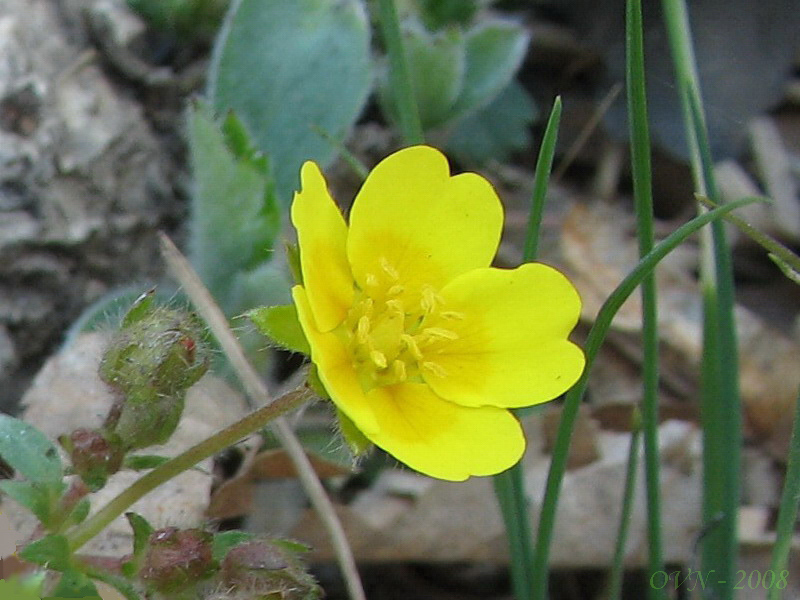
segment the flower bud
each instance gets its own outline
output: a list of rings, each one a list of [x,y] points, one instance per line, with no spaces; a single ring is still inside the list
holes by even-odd
[[[196,316],[184,310],[153,305],[153,297],[151,293],[142,296],[132,307],[124,318],[121,327],[112,339],[100,365],[100,376],[119,392],[120,398],[106,419],[105,428],[117,434],[126,450],[136,449],[165,442],[174,431],[182,413],[187,389],[201,378],[208,368],[209,359],[205,341],[205,330]]]
[[[256,539],[241,543],[229,550],[221,564],[221,574],[223,582],[234,590],[248,592],[253,598],[274,598],[282,600],[313,600],[321,597],[321,590],[313,578],[305,569],[295,553],[282,546],[280,541],[274,541]]]
[[[100,431],[80,428],[67,435],[61,436],[59,440],[62,446],[69,453],[74,471],[78,474],[91,491],[97,491],[104,486],[109,476],[115,473],[120,469],[124,456],[124,452],[115,436],[111,436],[110,440]]]
[[[198,581],[211,576],[218,568],[212,556],[212,535],[199,529],[187,529],[183,530],[173,527],[169,527],[155,531],[151,534],[139,574],[140,579],[153,589],[165,594],[174,593],[185,589]]]

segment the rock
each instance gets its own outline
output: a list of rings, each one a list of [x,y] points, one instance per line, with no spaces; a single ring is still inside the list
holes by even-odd
[[[181,120],[176,112],[172,132],[155,131],[132,85],[109,71],[87,32],[83,13],[94,6],[116,16],[120,40],[130,40],[137,30],[137,19],[119,0],[4,0],[0,5],[0,323],[15,346],[17,370],[0,369],[0,408],[13,409],[17,393],[45,356],[59,341],[62,332],[98,294],[124,283],[157,276],[161,270],[154,236],[157,229],[177,222],[180,212],[179,157],[175,155],[175,129]]]

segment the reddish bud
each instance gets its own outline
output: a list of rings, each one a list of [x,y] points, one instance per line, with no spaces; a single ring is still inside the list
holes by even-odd
[[[212,535],[198,529],[189,529],[183,530],[173,527],[168,527],[153,532],[150,536],[146,553],[138,576],[152,588],[164,593],[176,592],[185,589],[196,582],[211,576],[218,568],[212,557]]]
[[[63,447],[69,453],[74,471],[78,474],[91,491],[95,491],[103,487],[109,475],[116,473],[121,467],[124,456],[124,452],[117,443],[107,438],[101,431],[80,428],[75,430],[68,436],[63,436],[60,440]]]

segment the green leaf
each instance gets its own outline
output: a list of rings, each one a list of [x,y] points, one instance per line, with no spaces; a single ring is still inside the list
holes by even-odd
[[[127,0],[128,5],[156,28],[174,34],[178,37],[188,41],[210,39],[218,29],[223,19],[229,0]]]
[[[314,130],[323,130],[339,140],[346,137],[362,109],[371,89],[369,29],[362,2],[358,0],[297,0],[290,2],[265,2],[261,0],[241,0],[218,38],[209,75],[209,95],[218,110],[234,109],[240,117],[259,148],[267,153],[273,165],[278,197],[282,205],[288,205],[299,181],[299,170],[305,160],[314,160],[324,167],[334,156],[334,147]]]
[[[464,78],[466,59],[465,43],[460,31],[453,29],[436,34],[432,34],[420,27],[408,26],[404,32],[405,48],[421,123],[424,129],[434,128],[449,120],[452,115],[452,109],[461,91]],[[381,96],[385,107],[391,102],[387,79],[381,89]],[[396,120],[394,107],[387,112]]]
[[[246,314],[262,334],[268,337],[283,348],[308,355],[312,352],[299,321],[295,304],[287,305],[255,308]]]
[[[62,465],[55,445],[40,431],[31,425],[17,419],[4,414],[0,414],[0,456],[17,471],[32,482],[53,483],[61,481],[63,473]]]
[[[229,550],[243,542],[252,540],[255,536],[245,532],[233,530],[215,534],[212,543],[212,556],[215,561],[220,562],[224,559]]]
[[[336,414],[341,434],[353,455],[357,457],[361,456],[370,450],[373,446],[372,442],[360,431],[349,417],[337,408]]]
[[[66,484],[60,481],[52,483],[42,483],[27,481],[6,480],[0,482],[0,490],[21,505],[29,510],[47,527],[50,523],[53,516],[53,510],[55,503],[66,488]]]
[[[32,581],[22,580],[16,576],[12,576],[8,579],[0,579],[0,598],[12,600],[38,600],[42,597],[38,593],[41,587],[41,580],[31,585]]]
[[[512,22],[500,21],[485,21],[466,33],[466,70],[461,94],[452,109],[454,115],[463,116],[486,105],[509,84],[519,68],[525,55],[529,41],[529,35],[521,25]]]
[[[274,261],[263,264],[252,270],[238,273],[233,279],[229,293],[231,314],[238,314],[243,311],[262,304],[274,305],[287,303],[291,301],[290,289],[291,285],[283,264]]]
[[[60,600],[70,598],[85,600],[101,600],[99,593],[94,584],[88,576],[74,569],[69,569],[64,571],[58,583],[47,598],[52,598]]]
[[[417,0],[420,6],[422,17],[425,22],[426,26],[433,30],[439,29],[451,24],[466,25],[473,19],[479,7],[477,0]]]
[[[535,104],[523,87],[513,80],[489,105],[460,121],[451,133],[446,143],[448,153],[464,162],[481,164],[490,159],[505,160],[511,152],[527,148],[531,144],[529,128],[536,115]]]
[[[46,536],[29,544],[17,553],[20,557],[29,562],[45,566],[49,569],[63,572],[71,568],[71,556],[68,542],[65,536],[56,534]]]
[[[257,153],[246,137],[244,128],[231,113],[225,119],[224,132],[216,123],[207,105],[197,102],[189,112],[189,143],[194,180],[189,249],[190,260],[203,281],[228,315],[242,309],[236,306],[232,291],[237,275],[257,268],[271,259],[275,240],[280,228],[280,215],[275,199],[271,176],[264,156]]]

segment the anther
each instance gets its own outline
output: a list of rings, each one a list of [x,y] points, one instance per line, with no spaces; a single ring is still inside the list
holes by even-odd
[[[443,318],[449,320],[462,320],[465,318],[465,314],[461,312],[453,311],[443,311],[438,314]]]
[[[377,277],[372,273],[368,273],[365,277],[365,282],[366,286],[374,288],[379,286],[379,281]]]
[[[401,334],[400,339],[405,345],[409,352],[415,360],[420,360],[424,357],[418,346],[415,340],[411,335],[407,334]]]
[[[423,329],[422,334],[430,337],[451,340],[455,340],[459,338],[459,335],[455,332],[447,329],[436,327],[428,327]]]
[[[391,299],[393,300],[388,300],[384,303],[389,311],[397,315],[404,315],[404,306],[401,300],[395,299]]]
[[[405,290],[404,286],[397,284],[389,288],[387,292],[388,297],[389,296],[396,296],[402,294]]]
[[[381,256],[379,260],[380,266],[385,273],[393,280],[399,280],[399,274],[395,268],[391,265],[385,257]]]
[[[359,343],[364,344],[367,342],[370,329],[370,321],[368,317],[362,315],[357,322],[356,339]]]
[[[381,352],[377,350],[371,350],[370,353],[370,358],[375,365],[382,369],[386,368],[387,362],[385,355]]]
[[[445,378],[447,375],[447,371],[440,365],[434,362],[430,361],[425,361],[421,363],[421,367],[429,371],[436,376],[440,378]]]
[[[402,382],[406,380],[407,378],[406,366],[404,362],[400,360],[394,360],[392,364],[392,370],[395,377],[397,381]]]

